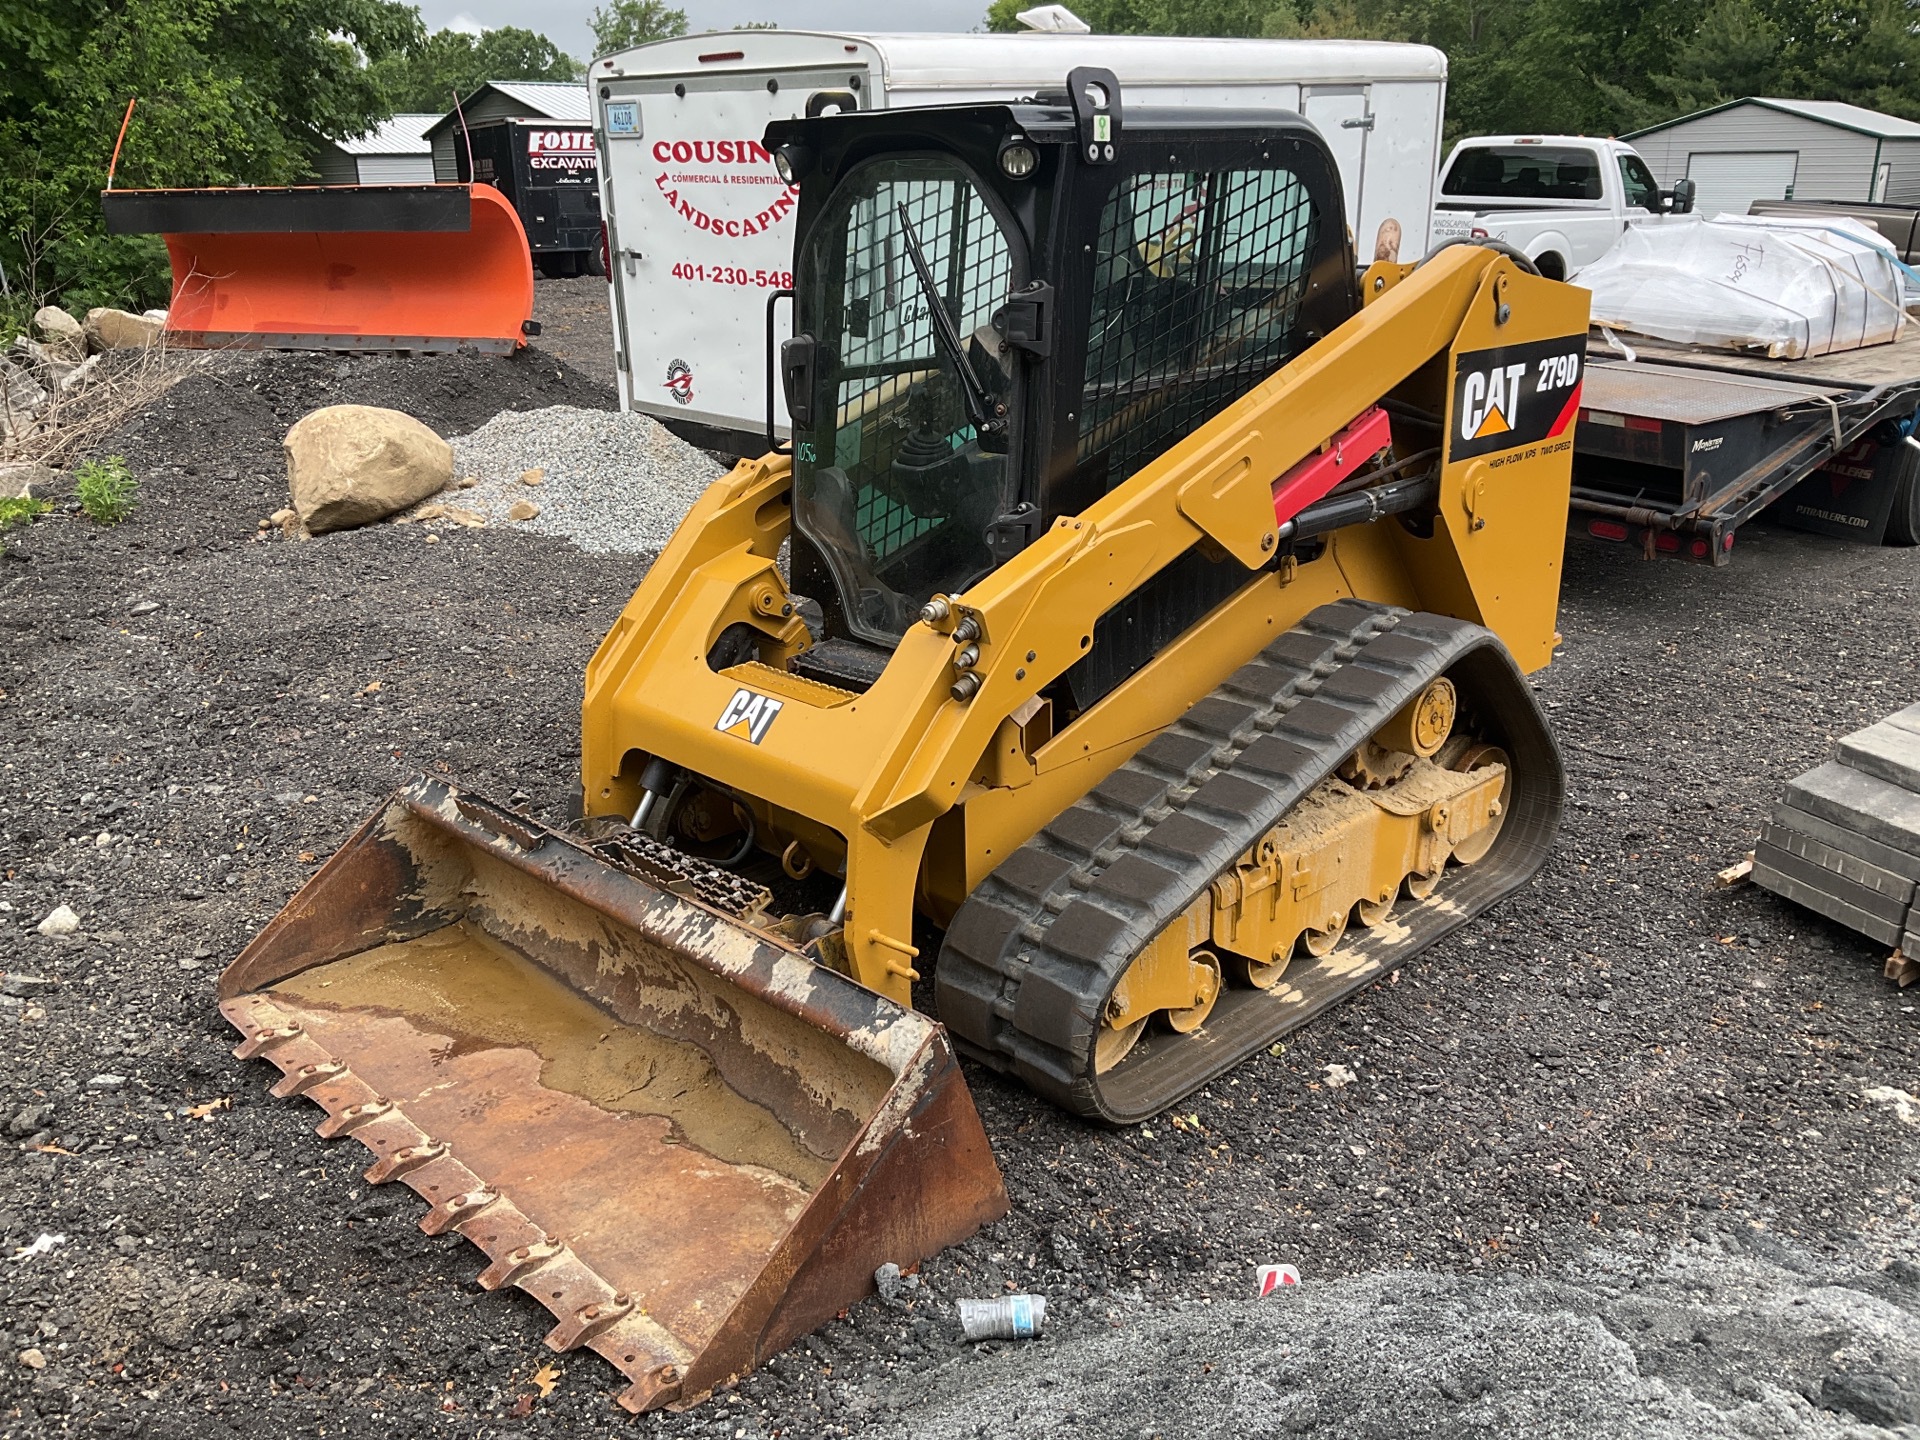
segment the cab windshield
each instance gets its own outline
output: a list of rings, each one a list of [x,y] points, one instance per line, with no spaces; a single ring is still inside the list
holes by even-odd
[[[969,417],[955,350],[995,416],[1015,414],[1012,365],[989,321],[1011,290],[1014,254],[1006,233],[971,174],[951,159],[925,156],[877,159],[852,171],[832,198],[809,240],[799,305],[815,341],[812,423],[794,436],[795,522],[828,561],[851,632],[862,639],[891,646],[935,593],[958,593],[993,567],[987,529],[1006,504],[1009,470],[1004,436],[981,436]],[[945,344],[936,336],[933,310],[937,304],[953,323]]]

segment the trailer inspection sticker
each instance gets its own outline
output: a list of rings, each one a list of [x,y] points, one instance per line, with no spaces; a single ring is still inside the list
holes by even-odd
[[[1562,337],[1464,354],[1457,358],[1448,459],[1460,460],[1494,452],[1512,450],[1564,435],[1578,414],[1585,336]]]

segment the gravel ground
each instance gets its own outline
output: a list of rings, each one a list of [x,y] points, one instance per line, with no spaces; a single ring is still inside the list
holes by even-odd
[[[6,537],[0,565],[0,952],[1,1046],[0,1242],[10,1254],[45,1232],[67,1236],[50,1254],[0,1267],[0,1436],[476,1435],[1181,1434],[1832,1433],[1920,1423],[1913,1273],[1920,1130],[1866,1089],[1915,1090],[1915,995],[1886,985],[1875,946],[1751,887],[1714,890],[1711,875],[1746,851],[1784,780],[1822,757],[1834,738],[1918,698],[1920,552],[1864,550],[1755,526],[1727,571],[1643,562],[1622,547],[1570,551],[1559,661],[1538,681],[1567,751],[1572,800],[1562,842],[1541,878],[1482,922],[1151,1125],[1116,1134],[1078,1126],[991,1073],[968,1074],[1015,1203],[1007,1220],[927,1265],[920,1297],[900,1309],[870,1300],[703,1408],[628,1424],[609,1405],[615,1376],[593,1356],[557,1360],[551,1394],[538,1384],[547,1319],[529,1300],[477,1291],[478,1252],[417,1232],[418,1201],[359,1181],[360,1151],[316,1139],[313,1106],[269,1097],[270,1067],[232,1062],[212,978],[396,782],[424,768],[553,816],[574,782],[581,670],[646,566],[516,527],[457,531],[425,550],[414,527],[379,526],[301,543],[254,539],[256,519],[285,503],[280,434],[315,403],[392,403],[457,436],[505,409],[611,405],[610,393],[535,352],[519,359],[222,357],[110,443],[143,479],[142,507],[113,531],[63,511]],[[980,1351],[957,1341],[950,1301],[1012,1286],[1049,1297],[1049,1339]],[[1245,1303],[1256,1263],[1298,1263],[1308,1290],[1260,1308]],[[80,912],[81,934],[51,940],[31,926],[61,902]],[[1067,1423],[1048,1374],[1088,1406]]]
[[[454,443],[456,476],[477,478],[479,484],[441,499],[483,515],[493,524],[509,523],[512,506],[531,502],[539,511],[531,519],[511,523],[536,533],[568,537],[584,551],[653,554],[664,546],[688,508],[722,469],[708,454],[685,444],[648,416],[559,406],[533,411],[504,413]]]
[[[616,386],[608,280],[603,277],[584,276],[561,279],[536,277],[534,317],[543,326],[539,342],[541,349],[583,375],[610,388]]]
[[[981,1435],[1218,1436],[1320,1434],[1383,1440],[1463,1434],[1574,1440],[1760,1440],[1764,1437],[1858,1437],[1900,1427],[1920,1408],[1920,1268],[1898,1260],[1888,1272],[1764,1259],[1745,1247],[1695,1243],[1663,1255],[1600,1246],[1553,1279],[1471,1278],[1414,1270],[1372,1274],[1251,1300],[1127,1308],[1105,1331],[958,1356],[935,1371],[915,1395],[885,1395],[879,1408],[900,1413],[873,1433],[903,1440],[965,1440]]]

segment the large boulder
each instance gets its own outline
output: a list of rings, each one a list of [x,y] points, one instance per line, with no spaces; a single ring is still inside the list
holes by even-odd
[[[13,498],[44,498],[60,481],[60,473],[43,464],[22,462],[18,463],[0,463],[0,499]]]
[[[164,322],[122,310],[97,306],[88,312],[83,329],[89,348],[96,352],[124,348],[143,348],[158,341],[164,329]]]
[[[57,381],[59,394],[70,395],[82,390],[98,376],[102,361],[99,355],[89,357],[76,366],[69,367],[66,373]]]
[[[68,351],[53,345],[35,341],[24,335],[18,335],[6,353],[9,360],[27,370],[41,385],[50,391],[58,391],[61,383],[76,367],[76,361]]]
[[[0,355],[0,428],[24,429],[27,422],[47,405],[49,398],[48,392],[23,365],[12,356]]]
[[[422,422],[396,411],[357,404],[321,408],[300,419],[288,432],[284,442],[293,507],[307,531],[315,533],[364,525],[410,506],[445,487],[452,480],[453,448]]]
[[[86,356],[87,343],[83,326],[74,316],[59,306],[47,305],[36,311],[31,320],[31,328],[35,337],[61,360],[79,361]]]

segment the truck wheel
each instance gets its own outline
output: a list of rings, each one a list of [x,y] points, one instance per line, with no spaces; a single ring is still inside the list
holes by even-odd
[[[1541,276],[1550,280],[1564,281],[1566,277],[1565,263],[1561,256],[1552,252],[1547,252],[1535,258],[1535,264]]]
[[[605,277],[606,269],[600,250],[590,248],[585,257],[585,273],[590,276]]]
[[[1920,451],[1906,441],[1900,441],[1901,461],[1896,474],[1893,504],[1882,543],[1894,546],[1912,546],[1920,544]]]

